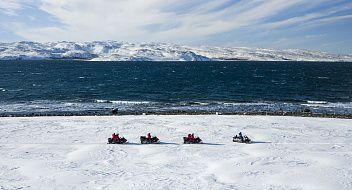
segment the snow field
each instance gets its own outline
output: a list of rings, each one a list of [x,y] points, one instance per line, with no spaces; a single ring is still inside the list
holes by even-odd
[[[0,189],[192,189],[347,189],[352,189],[352,120],[315,118],[252,116],[230,116],[210,115],[188,116],[148,116],[50,117],[0,118]],[[139,137],[149,132],[158,136],[162,143],[155,145],[139,145]],[[130,144],[120,145],[108,145],[106,140],[114,132],[118,132],[129,140]],[[182,145],[182,137],[192,132],[201,137],[205,144],[193,145]],[[255,141],[252,145],[232,143],[232,137],[241,130]]]

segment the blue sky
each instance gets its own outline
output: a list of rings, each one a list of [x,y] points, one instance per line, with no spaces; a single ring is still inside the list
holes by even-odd
[[[346,0],[199,0],[0,0],[0,41],[5,42],[21,41],[25,40],[45,42],[50,41],[79,41],[112,40],[132,42],[166,42],[191,45],[205,45],[247,47],[257,47],[283,49],[296,48],[302,49],[319,50],[335,53],[352,54],[352,0]]]

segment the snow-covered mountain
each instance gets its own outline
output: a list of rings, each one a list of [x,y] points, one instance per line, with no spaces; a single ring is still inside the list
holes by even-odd
[[[276,61],[331,61],[335,62],[339,61],[352,62],[352,55],[339,55],[322,52],[294,49],[282,50],[255,48],[233,47],[235,48],[213,47],[206,46],[194,47],[161,43],[142,43],[138,44],[112,41],[97,41],[93,42],[75,43],[77,42],[52,42],[48,43],[26,42],[0,43],[0,60],[29,60],[52,59],[77,59],[97,61],[209,61],[232,60]]]

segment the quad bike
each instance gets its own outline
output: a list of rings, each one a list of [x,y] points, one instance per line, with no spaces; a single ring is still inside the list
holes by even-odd
[[[249,139],[246,135],[244,136],[240,135],[240,136],[237,135],[233,137],[233,142],[242,143],[250,144],[251,143],[251,139]]]
[[[198,144],[202,143],[202,140],[198,137],[191,139],[193,138],[183,137],[184,143],[185,144]]]
[[[108,144],[123,144],[127,142],[127,138],[126,140],[123,136],[122,138],[116,139],[108,138]]]
[[[145,136],[141,136],[140,138],[141,144],[155,144],[160,143],[159,139],[155,136],[149,139]]]

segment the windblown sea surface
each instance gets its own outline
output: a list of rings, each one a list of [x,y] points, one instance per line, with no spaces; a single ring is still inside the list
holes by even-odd
[[[118,109],[118,114],[141,114],[145,113],[164,114],[214,114],[286,114],[301,115],[299,114],[352,116],[352,63],[304,62],[190,62],[98,62],[76,61],[60,61],[0,61],[0,116],[70,115],[111,115],[113,109]]]

